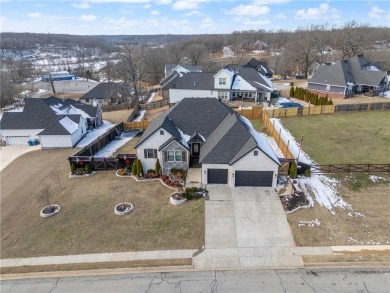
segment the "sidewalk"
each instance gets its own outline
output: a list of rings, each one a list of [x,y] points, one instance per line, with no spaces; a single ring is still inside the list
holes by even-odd
[[[304,265],[291,263],[292,257],[296,257],[314,255],[329,255],[340,254],[348,252],[371,251],[381,251],[390,250],[390,245],[373,245],[371,246],[335,246],[313,247],[265,247],[256,249],[252,248],[238,248],[234,249],[230,248],[222,249],[207,249],[194,257],[192,256],[197,250],[171,250],[149,251],[90,254],[38,257],[5,259],[0,259],[0,268],[27,266],[52,265],[71,264],[109,262],[147,260],[176,259],[183,258],[192,258],[194,267],[197,268],[196,264],[203,264],[203,269],[210,269],[221,268],[225,269],[238,268],[269,268],[282,267],[286,268],[293,267],[300,267]],[[247,257],[253,260],[252,264],[241,264],[239,260],[240,257],[245,259]]]
[[[169,250],[151,251],[129,252],[110,253],[92,254],[70,255],[23,258],[0,259],[0,268],[12,267],[27,266],[52,265],[69,264],[91,263],[108,262],[128,261],[145,260],[177,259],[182,258],[192,258],[193,254],[198,250]]]

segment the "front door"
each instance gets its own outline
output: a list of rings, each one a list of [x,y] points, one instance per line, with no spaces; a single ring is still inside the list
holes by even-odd
[[[200,143],[193,143],[192,146],[192,156],[197,157],[199,157],[200,149]]]

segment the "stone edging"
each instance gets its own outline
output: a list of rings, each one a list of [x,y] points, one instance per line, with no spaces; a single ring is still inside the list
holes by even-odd
[[[170,203],[177,206],[178,205],[180,205],[186,202],[187,200],[187,198],[184,198],[180,200],[177,200],[173,198],[173,195],[177,193],[178,192],[175,192],[171,194],[170,197]]]
[[[50,206],[55,207],[55,211],[51,213],[47,214],[46,214],[42,211],[47,208],[48,207],[50,207],[48,206],[44,207],[40,212],[40,216],[43,218],[47,218],[52,216],[56,214],[60,211],[60,206],[55,204],[51,205]]]
[[[79,178],[91,176],[97,173],[94,171],[89,174],[77,175],[72,175],[71,173],[69,174],[69,178]]]
[[[117,208],[119,206],[123,204],[121,203],[117,204],[114,209],[115,214],[118,215],[122,216],[128,214],[135,209],[134,208],[134,207],[132,203],[126,202],[125,201],[125,205],[130,205],[130,207],[128,207],[124,210],[126,211],[118,211]]]
[[[128,177],[133,179],[137,181],[138,182],[145,182],[156,181],[160,181],[160,183],[166,187],[167,187],[173,190],[178,190],[178,188],[173,187],[169,186],[159,178],[145,179],[139,179],[135,176],[131,175],[124,175],[126,176],[120,175],[119,176],[118,171],[116,171],[116,175],[117,177],[121,177],[125,178]]]

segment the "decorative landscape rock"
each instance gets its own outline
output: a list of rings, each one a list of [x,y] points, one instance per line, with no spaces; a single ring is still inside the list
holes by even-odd
[[[50,217],[56,214],[60,211],[60,206],[55,204],[52,205],[48,206],[47,206],[43,208],[40,212],[40,216],[44,218]]]
[[[134,207],[132,203],[126,202],[124,204],[122,203],[117,204],[114,209],[115,214],[118,215],[122,216],[128,214],[133,211]]]

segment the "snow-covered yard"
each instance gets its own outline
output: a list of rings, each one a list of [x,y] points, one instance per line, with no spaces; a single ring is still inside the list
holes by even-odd
[[[115,127],[115,124],[112,124],[111,122],[104,120],[103,119],[103,124],[98,128],[88,132],[86,135],[76,146],[82,148],[90,144],[91,143],[100,136],[102,135],[114,127]]]
[[[131,136],[125,136],[124,137],[123,132],[120,137],[122,138],[119,140],[115,140],[111,142],[107,145],[104,148],[94,155],[94,157],[111,157],[114,152],[136,136],[136,134],[135,134]]]

